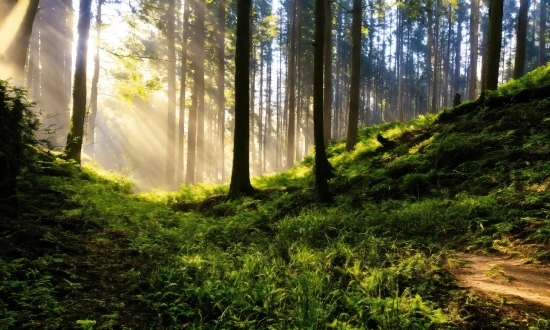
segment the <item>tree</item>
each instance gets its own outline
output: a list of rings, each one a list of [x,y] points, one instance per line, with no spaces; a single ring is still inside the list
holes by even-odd
[[[528,10],[529,4],[529,0],[520,0],[520,5],[518,17],[517,33],[516,42],[516,51],[514,67],[513,78],[517,79],[521,78],[524,74],[525,57],[526,47],[527,19]]]
[[[471,0],[470,32],[470,64],[468,98],[470,100],[474,100],[476,97],[477,73],[478,51],[478,45],[479,23],[479,0]]]
[[[80,164],[81,162],[81,154],[83,138],[85,115],[86,117],[86,75],[87,55],[88,45],[87,45],[90,27],[91,6],[92,0],[80,0],[80,6],[78,28],[78,36],[76,60],[73,87],[73,104],[72,115],[70,121],[70,125],[65,151],[67,158],[75,161]]]
[[[349,118],[346,143],[346,150],[351,151],[354,147],[357,141],[358,123],[359,104],[360,94],[360,64],[361,30],[361,16],[362,18],[361,0],[354,0],[353,5],[352,41],[351,68],[351,81],[349,103]]]
[[[234,199],[242,195],[246,195],[251,194],[255,191],[250,182],[249,145],[250,134],[249,127],[249,100],[250,96],[249,91],[249,82],[250,77],[249,73],[250,57],[250,22],[251,0],[238,0],[237,5],[236,53],[235,56],[235,117],[234,138],[233,161],[231,179],[228,197],[230,199]]]
[[[178,149],[177,160],[176,179],[177,183],[183,183],[184,159],[184,140],[185,118],[186,81],[187,73],[187,46],[189,18],[189,11],[190,7],[189,4],[190,0],[184,0],[184,13],[182,27],[182,38],[181,61],[180,84],[179,110],[178,131]]]
[[[292,10],[292,14],[290,22],[290,48],[288,54],[289,57],[287,71],[288,69],[288,118],[287,143],[286,166],[287,168],[291,168],[294,164],[295,144],[295,101],[296,69],[296,28],[298,24],[296,21],[296,9],[297,5],[296,2],[301,0],[292,0],[291,2]]]
[[[218,119],[218,123],[219,155],[220,159],[218,161],[219,167],[221,171],[221,182],[225,182],[225,170],[224,166],[225,160],[225,154],[224,150],[225,144],[225,86],[224,78],[225,70],[225,59],[224,55],[225,43],[225,0],[219,0],[218,24],[217,43],[218,56],[217,95]]]
[[[541,1],[540,12],[540,24],[539,37],[540,39],[539,44],[539,66],[545,66],[546,64],[546,0],[539,0]]]
[[[489,10],[489,26],[486,55],[484,61],[484,66],[485,76],[483,77],[482,90],[496,90],[498,86],[498,82],[500,58],[501,49],[502,33],[503,0],[491,0]]]
[[[323,58],[325,34],[324,32],[325,24],[325,7],[324,0],[315,0],[315,20],[314,71],[313,90],[314,112],[314,132],[315,154],[315,176],[316,188],[319,198],[323,202],[328,201],[330,197],[328,183],[327,181],[333,176],[333,169],[328,161],[325,150],[323,118]]]
[[[325,48],[324,61],[325,59],[324,68],[324,120],[324,133],[325,147],[327,147],[331,136],[331,118],[332,96],[332,23],[331,4],[330,0],[325,0],[326,11],[325,12],[326,16],[325,25],[325,42],[324,46]]]
[[[168,52],[167,56],[168,60],[166,63],[168,90],[167,129],[166,159],[165,172],[166,187],[174,186],[175,162],[176,161],[175,156],[175,130],[176,126],[175,122],[176,102],[175,77],[176,70],[175,63],[176,58],[175,49],[175,34],[174,30],[175,22],[175,0],[168,0],[168,8],[166,12],[166,30],[165,32]]]
[[[101,30],[101,15],[102,15],[101,11],[103,0],[97,0],[96,27],[96,50],[94,58],[94,74],[93,72],[90,100],[90,106],[91,110],[88,117],[87,125],[88,129],[86,141],[87,143],[86,148],[89,155],[93,157],[95,148],[95,126],[98,109],[98,86],[100,70],[100,52]]]

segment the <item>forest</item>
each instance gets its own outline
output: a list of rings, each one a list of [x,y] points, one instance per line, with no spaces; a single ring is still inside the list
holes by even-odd
[[[0,329],[550,329],[550,66],[547,62],[547,0],[394,0],[139,0],[0,0]]]

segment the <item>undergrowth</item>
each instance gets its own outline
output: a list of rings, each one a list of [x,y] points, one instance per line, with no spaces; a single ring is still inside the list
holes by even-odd
[[[446,269],[448,255],[457,249],[513,252],[515,247],[529,242],[530,250],[522,252],[532,262],[548,262],[550,237],[549,204],[550,142],[550,98],[532,98],[525,102],[492,106],[481,100],[447,110],[438,116],[426,115],[407,123],[392,123],[361,129],[359,144],[348,153],[342,140],[331,144],[327,151],[337,176],[329,182],[335,201],[329,206],[317,203],[312,178],[313,157],[308,156],[293,170],[252,179],[258,194],[227,202],[228,185],[183,186],[176,192],[132,193],[132,183],[122,175],[106,172],[91,164],[78,166],[51,153],[39,151],[18,178],[19,217],[2,217],[0,234],[0,328],[5,329],[335,329],[438,329],[499,328],[504,316],[493,306],[456,286]],[[499,95],[511,95],[550,80],[547,67],[500,88]],[[533,316],[527,321],[532,329],[543,329],[547,320]],[[383,148],[375,137],[380,134],[396,143],[392,149]]]

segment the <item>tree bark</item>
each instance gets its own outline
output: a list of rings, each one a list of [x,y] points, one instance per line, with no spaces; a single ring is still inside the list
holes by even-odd
[[[498,82],[500,58],[502,35],[503,0],[491,0],[489,10],[489,26],[487,47],[487,51],[484,62],[485,72],[484,83],[481,90],[496,90],[498,86]]]
[[[92,79],[90,106],[91,110],[89,114],[87,128],[88,130],[86,139],[87,145],[85,146],[90,157],[94,157],[95,147],[95,130],[98,107],[98,85],[100,70],[100,52],[101,30],[101,23],[102,25],[101,16],[102,0],[97,0],[96,27],[96,47],[94,59],[94,71]]]
[[[331,4],[330,0],[325,0],[326,11],[325,12],[326,16],[325,25],[325,31],[324,74],[324,105],[323,116],[325,149],[328,145],[331,136],[331,118],[332,96],[332,23]]]
[[[234,142],[232,171],[228,199],[234,199],[242,195],[254,193],[254,189],[250,183],[249,154],[249,139],[250,135],[249,126],[249,92],[250,90],[249,85],[250,77],[249,73],[250,53],[250,22],[251,0],[238,0],[237,7],[236,53],[235,54],[235,119]]]
[[[476,91],[477,85],[477,73],[478,51],[479,20],[479,0],[471,0],[470,32],[470,68],[468,88],[468,100],[475,100],[477,95]]]
[[[518,22],[516,42],[516,50],[513,77],[515,79],[521,78],[524,74],[525,57],[526,47],[527,20],[528,19],[527,14],[528,14],[529,0],[520,0],[520,5],[518,17]]]
[[[90,27],[91,7],[92,0],[81,0],[78,25],[78,37],[75,70],[73,88],[73,107],[69,131],[65,151],[67,158],[76,161],[79,165],[81,162],[81,155],[85,116],[86,114],[86,75],[87,55],[88,45],[87,45]]]
[[[361,35],[361,0],[354,0],[353,3],[352,40],[351,69],[351,78],[349,102],[349,118],[347,130],[346,149],[347,151],[351,151],[354,147],[357,141],[358,121],[360,90],[360,57]]]
[[[295,99],[296,65],[296,25],[297,27],[296,18],[296,1],[300,0],[293,0],[292,3],[293,8],[292,21],[290,27],[290,47],[289,54],[288,77],[288,91],[289,95],[288,110],[288,117],[287,144],[286,167],[291,168],[294,164],[295,142]]]
[[[204,78],[205,30],[205,26],[204,22],[205,18],[205,10],[206,2],[198,0],[195,3],[195,10],[196,14],[195,21],[195,31],[197,43],[196,46],[197,55],[195,59],[197,62],[195,74],[195,82],[197,97],[197,137],[196,160],[195,174],[197,183],[202,182],[204,177],[204,160],[205,156],[204,143],[205,120],[204,91]]]
[[[179,108],[178,131],[178,151],[177,158],[176,181],[178,183],[182,183],[184,174],[184,147],[185,113],[186,87],[187,65],[187,51],[188,47],[187,42],[188,36],[189,14],[190,7],[189,4],[190,0],[183,0],[184,11],[182,27],[182,42],[181,59],[180,85]]]
[[[174,30],[175,26],[175,0],[168,0],[168,8],[166,14],[166,20],[167,24],[165,33],[167,46],[167,57],[168,61],[166,62],[167,78],[168,91],[167,100],[167,138],[166,149],[165,172],[165,181],[166,187],[173,187],[175,182],[175,165],[176,161],[175,156],[175,151],[176,147],[175,142],[176,125],[175,121],[176,101],[175,78],[176,69],[175,64],[175,34]]]
[[[315,35],[314,58],[314,92],[313,96],[314,102],[314,125],[315,159],[315,176],[316,188],[319,198],[323,202],[328,201],[330,197],[328,184],[328,180],[333,174],[333,169],[327,159],[323,134],[324,130],[323,123],[323,66],[324,38],[325,18],[324,11],[325,7],[324,0],[316,0],[315,13]]]
[[[540,36],[539,47],[539,66],[545,66],[546,64],[546,31],[545,33],[546,27],[546,0],[540,0],[541,2],[540,23],[539,38]]]
[[[218,25],[217,43],[218,45],[218,66],[217,85],[218,89],[217,94],[218,120],[219,157],[218,162],[221,173],[221,183],[225,182],[225,154],[224,150],[225,146],[225,87],[224,79],[225,71],[225,58],[224,54],[225,42],[225,0],[219,0]]]

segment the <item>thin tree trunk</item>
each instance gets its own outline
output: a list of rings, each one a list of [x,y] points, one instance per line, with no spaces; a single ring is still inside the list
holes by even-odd
[[[95,152],[95,130],[98,107],[98,85],[100,70],[100,53],[101,31],[101,23],[102,25],[101,16],[102,0],[97,0],[96,27],[96,50],[94,58],[94,71],[92,79],[90,106],[91,110],[89,114],[87,127],[88,129],[86,140],[87,140],[87,144],[86,148],[88,151],[89,156],[93,157]]]
[[[468,99],[472,100],[476,99],[477,74],[478,50],[479,21],[479,0],[471,0],[471,11],[472,13],[470,19],[470,74],[468,88]]]
[[[188,47],[187,42],[188,36],[189,14],[190,6],[189,4],[190,0],[183,0],[184,11],[182,27],[182,40],[181,59],[180,86],[179,107],[178,130],[178,151],[177,158],[176,181],[178,183],[183,183],[184,171],[184,147],[185,113],[186,89],[187,65],[187,51]]]
[[[462,17],[459,13],[459,16],[457,20],[457,36],[455,46],[455,56],[454,85],[453,89],[455,93],[460,93],[460,76],[461,54],[462,32],[461,26],[462,28]]]
[[[73,89],[73,109],[70,124],[70,129],[67,138],[67,143],[65,148],[65,152],[68,158],[73,160],[80,164],[81,162],[81,154],[83,138],[84,126],[86,111],[86,70],[88,45],[87,45],[90,27],[91,7],[92,0],[81,0],[78,27],[78,31],[77,54],[76,59]]]
[[[175,34],[174,30],[175,24],[175,0],[168,0],[168,9],[166,13],[166,20],[167,24],[166,28],[167,56],[168,60],[166,64],[168,89],[167,130],[166,158],[165,169],[165,180],[166,187],[174,187],[175,171],[175,165],[176,161],[175,156],[175,131],[176,125],[175,120],[176,102],[175,79],[176,68],[175,67]]]
[[[430,114],[430,94],[431,96],[430,90],[432,82],[431,83],[432,75],[432,41],[433,37],[432,16],[432,5],[431,0],[428,0],[427,6],[428,6],[427,10],[428,20],[428,33],[426,55],[426,82],[427,80],[426,87],[426,112]]]
[[[325,0],[326,11],[325,12],[326,16],[325,23],[325,30],[324,75],[324,108],[323,112],[324,134],[325,147],[328,147],[328,144],[331,137],[331,118],[332,96],[332,23],[331,4],[330,0]]]
[[[540,25],[539,38],[540,36],[539,45],[539,66],[545,66],[546,64],[546,34],[545,29],[546,31],[546,0],[541,0]]]
[[[224,150],[225,146],[225,95],[224,97],[225,90],[224,86],[225,64],[224,47],[225,49],[225,0],[219,0],[218,27],[218,32],[217,36],[218,40],[218,70],[217,83],[218,91],[217,95],[218,117],[218,128],[219,150],[219,158],[218,162],[221,173],[221,183],[225,182],[225,154]]]
[[[204,181],[204,164],[205,152],[204,148],[205,128],[204,81],[204,68],[205,30],[204,20],[205,18],[205,2],[196,0],[195,9],[196,14],[195,21],[195,30],[197,41],[196,47],[197,55],[196,60],[197,62],[195,74],[195,84],[197,95],[197,141],[195,174],[197,183]]]
[[[228,197],[230,199],[234,199],[244,194],[252,194],[254,190],[250,183],[249,158],[249,138],[250,134],[249,127],[249,93],[250,89],[249,82],[250,77],[249,73],[250,51],[250,22],[251,0],[238,0],[237,7],[237,19],[235,65],[235,123],[234,138],[233,161],[231,179]]]
[[[360,90],[360,63],[361,29],[361,0],[354,0],[353,5],[352,41],[351,68],[351,81],[349,101],[349,120],[347,132],[346,149],[347,151],[351,151],[354,147],[357,141],[359,104]]]
[[[440,12],[439,5],[439,0],[436,0],[435,15],[435,28],[434,51],[433,79],[432,84],[432,102],[431,109],[432,113],[438,113],[438,106],[437,102],[438,96],[438,89],[439,67],[439,48],[440,50],[439,43],[439,10]]]
[[[525,57],[526,47],[527,20],[528,19],[527,14],[528,14],[529,0],[520,0],[520,5],[518,17],[518,22],[516,42],[516,50],[514,66],[513,77],[515,79],[521,78],[524,74]],[[540,0],[543,2],[544,2],[544,0]]]
[[[296,18],[296,1],[300,0],[293,0],[292,3],[293,9],[292,20],[290,28],[290,47],[289,54],[288,77],[289,84],[288,85],[289,100],[288,105],[288,119],[287,144],[286,167],[290,168],[294,165],[295,143],[295,100],[296,54],[296,25],[297,27]]]

